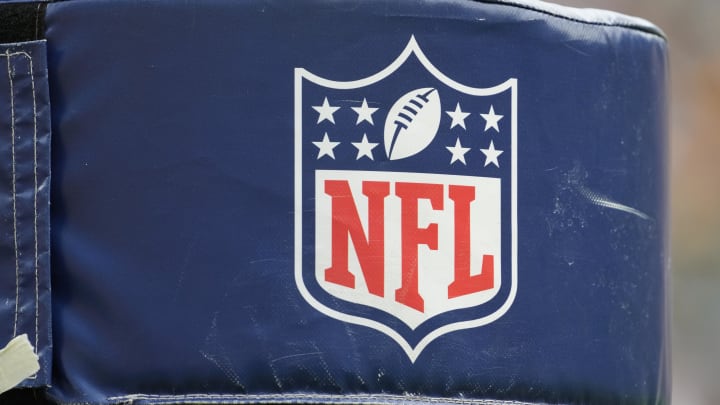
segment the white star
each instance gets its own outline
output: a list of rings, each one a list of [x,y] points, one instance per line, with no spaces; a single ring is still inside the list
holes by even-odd
[[[503,153],[503,151],[495,149],[492,139],[488,149],[480,149],[483,154],[485,154],[486,158],[484,165],[484,167],[488,166],[491,162],[494,165],[499,168],[498,156]]]
[[[330,156],[334,160],[335,158],[333,149],[341,142],[334,142],[330,141],[327,133],[325,133],[322,141],[316,142],[311,142],[319,149],[317,159],[319,159],[325,155]]]
[[[335,124],[333,115],[340,107],[331,106],[328,101],[326,96],[323,103],[321,106],[312,106],[312,108],[316,110],[319,114],[317,124],[321,123],[323,120],[327,120],[334,124]]]
[[[378,108],[373,108],[369,107],[365,98],[364,97],[361,107],[351,107],[358,115],[356,125],[357,125],[364,121],[368,121],[372,125],[374,125],[372,114],[378,110]]]
[[[459,138],[457,138],[455,146],[446,146],[446,149],[452,153],[450,165],[457,161],[459,161],[466,165],[465,157],[464,156],[471,148],[462,147]]]
[[[451,129],[458,125],[465,129],[466,129],[465,122],[465,118],[471,114],[461,110],[461,108],[458,102],[454,111],[446,111],[447,114],[452,118]]]
[[[491,128],[492,128],[499,132],[499,128],[498,124],[499,120],[503,118],[503,115],[499,115],[495,114],[493,105],[491,105],[489,113],[485,114],[480,114],[486,121],[486,125],[484,131],[486,131]]]
[[[356,160],[358,160],[364,156],[368,157],[371,160],[375,160],[372,153],[372,149],[376,147],[379,143],[372,143],[368,142],[367,136],[368,135],[364,134],[361,142],[351,142],[354,147],[358,149]]]

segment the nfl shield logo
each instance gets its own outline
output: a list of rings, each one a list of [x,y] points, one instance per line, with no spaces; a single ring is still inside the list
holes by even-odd
[[[377,329],[395,340],[413,362],[429,343],[445,333],[478,327],[495,321],[511,307],[517,288],[517,80],[512,78],[492,88],[476,88],[456,82],[437,69],[424,54],[413,37],[399,57],[382,71],[356,81],[335,81],[317,76],[299,67],[295,71],[295,279],[302,296],[317,310],[338,320]]]

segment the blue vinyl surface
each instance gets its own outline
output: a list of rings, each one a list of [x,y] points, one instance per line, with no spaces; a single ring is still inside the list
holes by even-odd
[[[665,191],[665,40],[654,29],[635,22],[589,23],[515,5],[467,1],[344,1],[340,2],[72,0],[48,4],[46,22],[53,133],[52,158],[53,397],[65,402],[294,400],[343,401],[343,396],[383,394],[390,403],[409,396],[575,403],[658,403],[667,402],[665,312],[666,217]],[[332,296],[315,277],[315,170],[367,170],[501,178],[501,259],[496,266],[502,278],[495,300],[438,315],[414,330],[392,313]],[[381,135],[389,109],[401,95],[418,88],[437,88],[441,102],[440,132],[421,155],[397,161],[387,159]],[[414,52],[392,75],[364,89],[331,89],[298,77],[298,68],[334,82],[364,79],[386,69],[414,41],[433,67],[456,83],[484,90],[515,79],[515,108],[510,90],[483,97],[466,95],[431,73]],[[397,340],[377,328],[329,317],[304,297],[295,278],[298,267],[311,295],[324,307],[388,326],[412,347],[440,327],[497,313],[511,295],[515,298],[497,319],[481,326],[450,331],[434,338],[413,359]],[[371,122],[356,123],[354,109],[365,96],[376,111]],[[375,144],[373,159],[357,157],[351,144],[364,136]],[[449,163],[456,138],[469,148],[467,164]],[[324,133],[339,144],[335,157],[317,156]],[[466,134],[448,113],[458,103],[469,112]],[[340,109],[322,123],[316,109],[326,98]],[[498,130],[485,127],[489,104],[502,116]],[[500,154],[497,167],[481,152],[492,139]],[[516,229],[512,229],[511,199],[516,198]],[[517,279],[511,283],[511,265],[517,266]],[[511,250],[513,231],[517,245],[516,258]],[[516,167],[515,197],[511,167]],[[298,105],[298,79],[303,92]]]
[[[39,357],[40,372],[20,383],[22,387],[45,387],[50,384],[52,363],[51,320],[49,207],[50,189],[50,115],[46,61],[46,45],[43,40],[0,45],[0,124],[1,130],[0,143],[0,244],[0,341],[4,347],[12,338],[25,334]]]

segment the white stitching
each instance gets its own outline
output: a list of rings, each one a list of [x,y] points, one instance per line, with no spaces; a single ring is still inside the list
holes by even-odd
[[[11,113],[12,159],[13,213],[15,255],[16,261],[16,301],[14,319],[13,337],[17,336],[17,328],[19,313],[19,250],[17,236],[16,180],[15,132],[14,88],[13,83],[14,70],[10,63],[11,56],[23,56],[27,58],[29,63],[29,71],[31,82],[31,87],[33,98],[33,126],[34,130],[33,139],[33,150],[34,156],[33,160],[34,190],[34,260],[35,296],[35,351],[37,354],[39,339],[39,263],[38,223],[38,211],[37,206],[39,189],[37,172],[38,166],[38,161],[37,144],[38,140],[37,123],[37,107],[34,74],[34,68],[32,56],[25,51],[10,53],[9,48],[5,53],[0,55],[7,58],[8,73],[11,95],[10,101],[11,105]]]
[[[38,349],[39,335],[39,278],[38,274],[39,260],[38,235],[38,175],[37,171],[38,167],[38,159],[37,144],[38,140],[37,125],[37,108],[34,76],[33,59],[28,53],[22,52],[22,54],[28,58],[32,92],[33,98],[33,125],[34,129],[33,142],[34,162],[33,160],[34,180],[34,244],[35,260],[34,265],[36,310],[35,311],[35,352],[37,353]]]
[[[475,399],[445,398],[418,396],[409,396],[381,394],[358,394],[338,395],[293,393],[282,395],[251,395],[211,394],[163,395],[139,394],[131,394],[123,396],[107,397],[108,401],[125,403],[140,400],[150,401],[154,403],[176,404],[183,403],[201,403],[205,401],[221,401],[221,403],[233,403],[254,401],[280,403],[293,403],[300,400],[307,401],[326,401],[331,402],[336,401],[346,403],[354,400],[369,403],[417,403],[450,404],[499,405],[532,405],[532,403],[515,401],[509,401],[486,399]]]
[[[19,257],[17,231],[16,187],[16,171],[15,148],[15,119],[14,98],[13,75],[13,70],[10,61],[10,57],[16,55],[16,53],[11,54],[9,48],[3,56],[7,57],[7,62],[8,76],[10,91],[11,117],[12,173],[13,228],[14,232],[15,268],[16,294],[13,333],[13,337],[17,336],[17,329],[19,309]]]

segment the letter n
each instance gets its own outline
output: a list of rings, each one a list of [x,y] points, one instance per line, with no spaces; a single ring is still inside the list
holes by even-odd
[[[385,246],[384,223],[384,200],[389,194],[389,182],[383,182],[363,181],[362,194],[368,198],[368,227],[366,235],[359,217],[358,211],[348,182],[343,180],[325,180],[325,193],[332,198],[332,230],[331,234],[332,242],[332,258],[331,267],[325,270],[325,280],[329,282],[350,288],[355,288],[355,278],[348,268],[349,241],[352,241],[369,293],[380,297],[384,297],[384,260]]]

